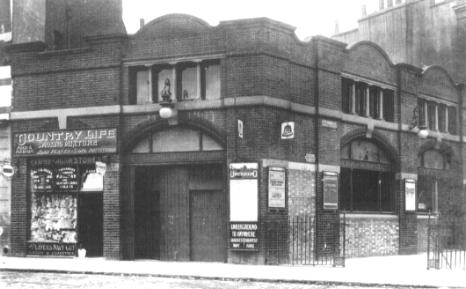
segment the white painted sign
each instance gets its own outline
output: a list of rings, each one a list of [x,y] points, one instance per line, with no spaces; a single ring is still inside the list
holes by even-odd
[[[286,204],[285,198],[286,194],[286,181],[285,168],[271,167],[269,168],[268,183],[268,206],[271,208],[285,208]]]
[[[242,120],[238,120],[237,124],[238,132],[238,137],[242,139],[243,137],[243,130],[244,132],[243,122]]]
[[[258,163],[232,163],[230,166],[230,181],[229,179],[230,187],[230,221],[235,222],[254,222],[258,220]]]
[[[416,209],[416,185],[415,180],[410,179],[406,179],[405,182],[405,210],[408,211],[415,211]]]
[[[283,122],[281,125],[281,139],[293,139],[295,136],[295,122]]]

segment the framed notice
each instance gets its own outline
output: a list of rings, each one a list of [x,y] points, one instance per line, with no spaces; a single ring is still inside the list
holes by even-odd
[[[268,208],[286,208],[286,173],[284,168],[270,167],[268,177]]]
[[[229,182],[230,194],[230,221],[241,222],[257,222],[258,218],[258,163],[232,163],[230,166],[230,178]]]
[[[229,242],[230,246],[230,249],[235,250],[258,250],[258,222],[230,222],[230,238]]]
[[[326,210],[338,210],[338,174],[334,172],[323,172],[323,176],[322,180],[323,186],[323,208]]]
[[[416,183],[414,179],[406,179],[405,182],[405,210],[408,211],[415,211],[416,209]]]

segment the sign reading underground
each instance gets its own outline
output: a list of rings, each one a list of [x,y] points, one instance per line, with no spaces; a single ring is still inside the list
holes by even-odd
[[[230,216],[230,249],[235,250],[258,250],[258,163],[232,163],[230,166]]]
[[[67,130],[40,132],[24,133],[15,133],[13,143],[13,152],[14,156],[56,155],[93,154],[112,153],[116,153],[117,136],[117,132],[116,128],[105,128],[101,129],[75,130]]]

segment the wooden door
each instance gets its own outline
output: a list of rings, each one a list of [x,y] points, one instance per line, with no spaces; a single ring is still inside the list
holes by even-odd
[[[190,229],[191,261],[208,261],[225,262],[226,258],[227,241],[226,238],[227,237],[225,217],[225,200],[223,191],[190,191]]]

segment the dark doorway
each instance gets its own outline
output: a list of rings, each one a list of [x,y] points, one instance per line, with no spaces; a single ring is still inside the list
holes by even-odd
[[[160,194],[158,190],[154,190],[153,181],[157,179],[156,176],[153,176],[153,171],[149,169],[140,168],[136,171],[135,200],[135,258],[152,259],[160,259]]]
[[[86,251],[86,256],[91,257],[96,257],[103,256],[103,209],[102,192],[89,193],[79,193],[78,222],[79,226],[78,233],[79,242]]]
[[[208,261],[225,262],[227,240],[226,239],[225,208],[225,203],[223,191],[190,191],[190,229],[191,261]]]

